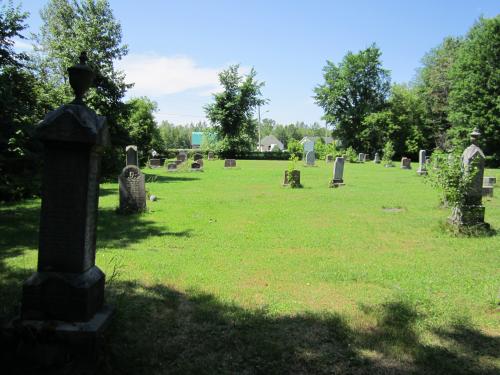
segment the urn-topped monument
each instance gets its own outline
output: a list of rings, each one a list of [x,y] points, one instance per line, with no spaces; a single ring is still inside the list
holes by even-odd
[[[104,306],[104,296],[105,274],[95,265],[96,243],[96,232],[101,154],[109,141],[106,118],[98,115],[84,104],[83,98],[95,75],[86,63],[86,56],[83,52],[80,57],[80,63],[68,69],[71,85],[75,94],[75,100],[49,113],[37,127],[37,135],[44,145],[44,167],[42,181],[42,195],[39,238],[38,265],[37,270],[23,285],[21,313],[21,323],[38,329],[38,334],[43,336],[46,325],[50,323],[62,356],[73,356],[72,341],[77,335],[79,340],[89,338],[88,352],[84,353],[78,350],[77,355],[95,355],[95,339],[105,327],[112,311]]]

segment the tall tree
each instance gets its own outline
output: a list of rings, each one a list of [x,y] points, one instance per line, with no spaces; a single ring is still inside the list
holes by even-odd
[[[80,53],[85,50],[96,73],[95,85],[87,97],[87,104],[99,113],[107,117],[112,142],[115,147],[107,151],[103,161],[105,173],[120,166],[122,149],[129,141],[127,129],[122,125],[125,121],[126,109],[122,100],[126,91],[132,85],[125,83],[124,73],[116,70],[113,65],[115,61],[122,58],[128,51],[127,46],[122,43],[121,26],[114,18],[111,8],[107,0],[50,0],[41,13],[42,24],[39,34],[34,37],[37,43],[39,74],[47,83],[44,89],[54,98],[55,106],[68,101],[71,97],[71,92],[67,83],[67,68],[77,62]]]
[[[390,90],[390,80],[389,71],[383,68],[380,60],[381,52],[374,44],[358,53],[348,52],[338,65],[328,60],[323,70],[324,83],[314,89],[316,102],[324,111],[323,119],[334,128],[333,134],[342,140],[344,147],[352,146],[357,149],[361,150],[363,145],[359,137],[364,128],[363,121],[366,116],[383,109]]]
[[[473,128],[477,127],[483,135],[481,141],[484,152],[493,157],[497,164],[500,165],[500,15],[490,19],[480,18],[470,30],[457,54],[455,62],[451,68],[450,75],[452,82],[449,103],[449,120],[453,125],[448,132],[455,144],[464,145],[468,139],[468,135]]]
[[[208,118],[221,139],[222,148],[222,152],[229,156],[234,156],[236,152],[253,150],[256,144],[256,129],[257,123],[253,117],[254,111],[257,106],[265,104],[266,100],[262,98],[261,89],[265,83],[259,82],[255,79],[256,72],[253,68],[248,75],[243,76],[238,73],[239,65],[233,65],[219,73],[219,81],[223,88],[223,92],[214,94],[214,103],[205,106],[205,110]]]
[[[461,38],[456,38],[448,37],[437,47],[426,54],[422,60],[423,66],[418,72],[416,81],[419,94],[425,104],[426,117],[426,121],[431,129],[436,146],[444,150],[448,148],[446,134],[451,125],[448,119],[448,101],[452,83],[450,72],[452,66],[456,58],[457,53],[461,43]]]

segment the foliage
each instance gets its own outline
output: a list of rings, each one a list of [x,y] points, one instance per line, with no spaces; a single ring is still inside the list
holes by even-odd
[[[293,139],[288,142],[287,149],[289,153],[297,156],[301,159],[303,156],[303,147],[298,140]]]
[[[358,160],[358,155],[356,151],[353,147],[352,148],[351,146],[347,148],[344,153],[345,157],[346,160],[351,163],[356,163]]]
[[[27,61],[28,57],[25,53],[19,53],[14,50],[14,38],[18,38],[22,40],[27,38],[22,33],[27,26],[25,23],[29,13],[22,11],[20,5],[14,8],[12,1],[7,4],[0,4],[0,67],[7,66],[13,66],[18,67],[22,66],[25,61]]]
[[[327,154],[332,154],[334,158],[340,154],[340,152],[337,148],[335,142],[330,143],[328,144],[324,143],[323,138],[318,138],[322,141],[317,141],[314,146],[314,150],[319,160],[320,159],[325,159]]]
[[[393,164],[393,158],[395,154],[394,145],[393,147],[393,142],[389,140],[384,146],[383,151],[382,161],[384,165],[388,165],[392,166]]]
[[[323,119],[334,127],[333,135],[341,140],[344,146],[351,146],[355,148],[363,148],[363,142],[359,137],[365,128],[363,121],[369,114],[383,110],[390,90],[390,82],[389,71],[383,69],[380,59],[381,52],[374,44],[358,53],[348,52],[338,65],[328,60],[323,70],[324,83],[314,89],[316,102],[324,111]]]
[[[450,70],[456,58],[458,49],[461,45],[461,38],[446,37],[441,44],[426,54],[422,60],[423,67],[419,69],[417,77],[417,91],[419,96],[424,103],[426,124],[434,138],[435,145],[445,151],[449,146],[447,140],[446,132],[451,126],[448,116],[449,112],[449,105],[448,101],[452,85],[452,80],[450,76]]]
[[[219,79],[220,83],[223,88],[223,92],[214,94],[214,98],[215,102],[205,106],[206,115],[212,124],[215,130],[221,139],[221,152],[227,156],[232,156],[239,151],[249,151],[253,149],[255,144],[257,124],[253,117],[254,110],[256,106],[265,104],[267,101],[261,98],[261,89],[265,84],[255,80],[256,72],[253,68],[249,74],[244,76],[240,75],[238,71],[239,65],[233,65],[219,73]]]
[[[467,193],[470,188],[470,184],[478,170],[476,165],[472,164],[470,169],[465,174],[461,162],[461,153],[456,151],[449,153],[437,150],[431,155],[431,168],[428,168],[428,175],[426,181],[440,192],[441,196],[441,203],[446,206],[455,207],[463,207],[466,203]]]
[[[51,99],[54,107],[68,102],[72,97],[70,88],[67,84],[67,68],[78,62],[78,57],[82,51],[86,51],[91,65],[96,74],[94,86],[88,93],[86,103],[99,114],[107,117],[111,141],[114,147],[107,150],[103,160],[103,174],[114,174],[122,165],[123,147],[130,143],[129,135],[125,126],[127,110],[122,100],[126,91],[133,85],[125,83],[125,74],[114,69],[114,62],[127,54],[128,48],[122,42],[121,26],[114,16],[107,0],[50,0],[40,13],[42,24],[40,31],[35,37],[37,54],[35,66],[39,77],[44,84],[43,89]]]
[[[137,145],[139,152],[141,162],[143,163],[147,160],[149,152],[153,149],[156,149],[163,146],[160,140],[161,137],[154,118],[154,113],[157,109],[157,104],[146,97],[131,98],[126,104],[128,113],[126,117],[127,119],[125,126],[128,132],[132,144]]]
[[[492,155],[500,165],[500,14],[490,19],[480,18],[469,31],[458,51],[453,65],[450,71],[451,89],[449,100],[449,120],[453,125],[448,132],[451,139],[456,146],[465,147],[468,140],[468,135],[473,128],[477,127],[482,134],[483,151],[488,155]]]

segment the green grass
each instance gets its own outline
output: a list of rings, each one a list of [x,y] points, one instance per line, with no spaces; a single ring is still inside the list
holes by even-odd
[[[450,212],[438,207],[438,195],[416,173],[416,165],[411,171],[371,164],[345,164],[345,187],[328,189],[333,164],[301,168],[302,189],[282,188],[281,183],[288,161],[238,161],[236,170],[223,169],[223,161],[205,162],[204,172],[167,172],[163,169],[146,170],[148,191],[159,199],[148,203],[149,213],[122,217],[114,212],[118,202],[117,184],[102,184],[96,264],[107,274],[107,300],[118,309],[109,337],[106,371],[121,374],[224,373],[239,374],[326,373],[379,374],[401,373],[492,374],[500,372],[500,323],[499,319],[500,235],[479,238],[453,237],[440,229]],[[35,270],[39,200],[0,207],[0,290],[0,318],[13,316],[18,306],[22,280]],[[486,221],[500,230],[500,201],[497,197],[485,201]],[[500,170],[489,170],[485,173],[500,178]]]

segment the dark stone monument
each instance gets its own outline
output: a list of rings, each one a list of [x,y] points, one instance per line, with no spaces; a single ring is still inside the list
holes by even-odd
[[[195,162],[191,163],[191,171],[201,171],[201,166],[198,162]]]
[[[181,151],[177,156],[177,160],[179,160],[181,162],[185,162],[187,159],[187,153],[183,151]]]
[[[203,155],[199,153],[195,153],[197,154],[194,154],[193,159],[195,161],[203,159]]]
[[[290,177],[290,172],[287,170],[285,170],[284,175],[283,186],[289,186],[292,181],[293,185],[297,187],[300,187],[300,170],[293,170],[291,171],[291,175]]]
[[[454,207],[450,219],[451,223],[459,227],[481,226],[488,227],[490,226],[484,222],[485,208],[482,204],[484,168],[485,155],[478,145],[478,140],[481,133],[475,128],[471,134],[471,145],[465,149],[462,155],[461,160],[464,175],[466,176],[472,173],[472,178],[468,186],[467,194],[463,205]]]
[[[137,146],[133,145],[128,145],[130,146],[126,146],[126,165],[134,165],[139,167],[138,155]]]
[[[86,64],[86,54],[82,53],[80,63],[68,69],[70,83],[76,98],[69,104],[64,105],[49,113],[36,129],[37,135],[44,145],[44,162],[37,271],[23,283],[21,319],[12,323],[12,330],[30,330],[32,341],[28,344],[21,339],[18,343],[18,354],[29,351],[37,353],[44,352],[49,346],[55,362],[66,361],[73,363],[80,361],[92,366],[100,350],[99,339],[109,322],[112,310],[104,305],[105,274],[95,265],[97,212],[98,207],[100,163],[102,151],[109,141],[108,131],[105,117],[99,116],[84,104],[83,98],[94,77],[94,73]]]
[[[234,159],[225,159],[224,167],[227,168],[232,168],[236,167],[236,160]]]
[[[119,210],[123,213],[133,213],[142,212],[146,210],[145,176],[140,171],[138,167],[130,165],[125,167],[119,177],[119,195],[120,203]]]

